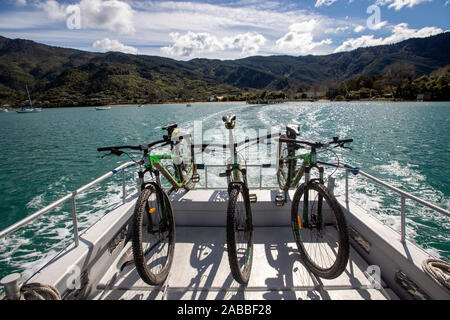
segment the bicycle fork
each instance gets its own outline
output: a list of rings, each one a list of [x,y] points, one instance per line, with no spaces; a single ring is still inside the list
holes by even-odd
[[[314,181],[319,181],[320,185],[324,183],[323,177],[324,173],[324,168],[313,165],[305,168],[305,182],[303,200],[303,227],[308,228],[312,228],[314,227],[321,231],[324,227],[322,210],[323,210],[323,197],[321,193],[318,193],[317,206],[317,212],[314,211],[314,205],[310,204],[309,201],[309,185]],[[318,168],[319,174],[319,179],[310,179],[310,172],[313,167]],[[312,199],[313,203],[314,204],[314,199]]]

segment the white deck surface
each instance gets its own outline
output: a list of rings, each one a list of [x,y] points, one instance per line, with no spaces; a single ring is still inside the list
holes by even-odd
[[[128,250],[130,263],[120,272],[120,268],[126,260],[122,260],[111,267],[98,286],[99,291],[95,299],[118,299],[133,300],[157,299],[219,300],[240,299],[289,300],[322,299],[326,300],[397,299],[396,295],[383,283],[384,288],[380,290],[367,288],[368,283],[364,272],[368,265],[352,248],[349,262],[345,271],[340,277],[330,280],[317,278],[307,270],[301,262],[289,227],[255,227],[254,259],[249,285],[244,287],[234,281],[229,268],[226,246],[226,235],[224,227],[177,227],[175,254],[169,278],[163,286],[153,287],[146,284],[141,280],[134,267],[131,250]]]

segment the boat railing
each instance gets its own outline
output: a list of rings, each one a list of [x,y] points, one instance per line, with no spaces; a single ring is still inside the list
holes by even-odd
[[[73,224],[75,248],[79,246],[79,236],[77,219],[76,196],[107,179],[119,172],[122,172],[122,202],[126,204],[126,199],[127,195],[126,190],[125,170],[136,166],[135,163],[130,161],[120,166],[76,190],[77,191],[72,192],[36,212],[20,221],[1,231],[0,232],[0,239],[4,238],[10,234],[18,230],[59,206],[70,200],[71,202],[71,209]]]
[[[400,195],[400,202],[401,208],[400,212],[401,222],[400,227],[401,241],[403,244],[406,240],[406,199],[409,199],[426,207],[440,214],[450,217],[450,212],[440,207],[397,188],[365,172],[361,170],[358,170],[358,174],[381,186],[390,190]],[[263,168],[276,168],[276,165],[268,165],[250,164],[245,167],[254,168],[259,168],[259,189],[270,189],[279,188],[278,184],[262,186],[263,178],[262,172]],[[224,168],[224,165],[204,165],[203,168],[205,171],[204,175],[205,185],[200,187],[196,186],[196,189],[205,190],[212,189],[220,189],[216,187],[209,187],[208,182],[208,168]],[[349,173],[355,170],[352,168],[340,168],[345,170],[345,203],[348,210],[349,208]],[[334,185],[334,178],[333,181],[328,181],[328,188],[334,188],[330,185]]]
[[[1,231],[0,232],[0,239],[2,239],[32,222],[43,215],[70,200],[71,204],[75,247],[79,246],[79,236],[77,218],[76,197],[83,192],[118,173],[121,172],[122,176],[122,202],[126,204],[126,199],[127,195],[126,190],[125,170],[136,166],[135,162],[128,162],[121,165],[93,181],[72,192],[20,221]],[[382,186],[400,195],[401,213],[401,242],[405,243],[406,237],[406,198],[411,200],[450,218],[450,212],[444,209],[417,197],[407,192],[401,190],[359,169],[358,174],[362,175],[373,182]],[[263,177],[262,170],[265,168],[274,168],[277,166],[266,164],[247,164],[246,168],[259,168],[259,189],[270,189],[279,188],[277,184],[263,186]],[[200,169],[205,170],[204,173],[205,186],[196,185],[196,189],[202,190],[215,189],[221,189],[217,187],[210,187],[208,184],[208,168],[224,168],[224,165],[202,165]],[[345,172],[345,202],[348,210],[349,208],[349,172],[355,170],[351,168],[344,168]],[[330,188],[334,185],[334,178],[327,181]]]
[[[449,211],[417,197],[407,192],[401,190],[361,170],[358,170],[358,174],[367,178],[371,181],[388,189],[400,195],[400,202],[401,208],[400,212],[401,222],[400,228],[401,238],[401,242],[405,244],[406,238],[406,199],[409,199],[426,207],[440,214],[450,217],[450,213]],[[354,171],[354,168],[344,168],[345,172],[345,202],[348,210],[349,208],[349,172]]]
[[[275,169],[276,167],[275,165],[265,164],[245,164],[247,165],[243,165],[243,167],[250,168],[259,168],[259,181],[258,188],[261,189],[269,189],[278,188],[278,184],[268,185],[264,185],[263,187],[263,177],[262,170],[265,168],[270,168]],[[198,190],[221,189],[227,189],[227,187],[226,186],[222,188],[214,186],[215,187],[210,187],[208,184],[208,173],[209,175],[208,169],[211,168],[225,168],[225,165],[214,164],[210,164],[208,165],[201,165],[200,170],[204,170],[204,179],[205,183],[204,186],[196,186],[197,191]],[[255,186],[250,186],[251,189]]]

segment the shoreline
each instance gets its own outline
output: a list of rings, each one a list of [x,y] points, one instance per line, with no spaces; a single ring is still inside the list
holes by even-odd
[[[44,109],[50,109],[73,108],[89,108],[104,107],[108,106],[113,108],[116,107],[138,107],[142,105],[145,106],[178,105],[185,106],[188,104],[194,105],[215,104],[224,104],[239,103],[246,104],[246,101],[220,101],[208,102],[200,101],[198,102],[174,102],[156,103],[134,104],[112,104],[101,106],[72,106],[50,107],[38,107]],[[400,103],[435,103],[450,102],[446,100],[440,101],[427,101],[405,100],[400,101],[398,100],[360,100],[340,101],[325,99],[319,99],[315,100],[287,100],[282,103],[303,102],[307,102],[312,103],[316,102],[323,103],[342,103],[377,102]],[[12,111],[22,110],[21,107],[11,107],[7,110]],[[260,104],[263,105],[269,105],[267,104]]]

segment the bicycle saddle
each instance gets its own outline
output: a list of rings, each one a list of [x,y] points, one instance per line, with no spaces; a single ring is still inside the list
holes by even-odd
[[[295,139],[299,134],[299,127],[294,125],[287,125],[286,128],[286,130],[288,134],[288,136],[292,136]]]
[[[167,130],[169,135],[169,136],[173,133],[174,129],[178,127],[179,126],[175,123],[170,123],[165,126],[161,128],[163,129],[161,130]]]
[[[224,121],[226,129],[234,129],[235,125],[236,115],[235,115],[231,113],[224,115],[222,119]]]

